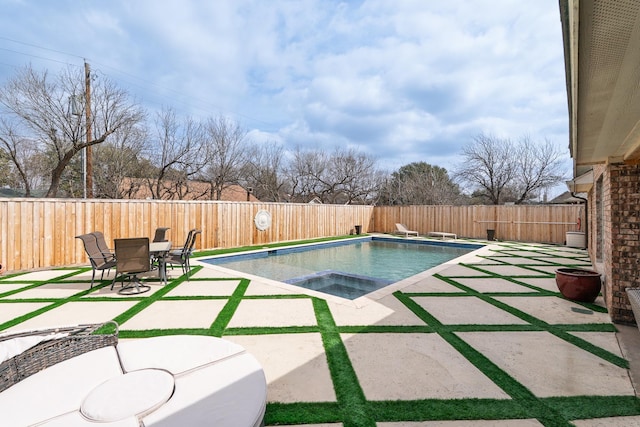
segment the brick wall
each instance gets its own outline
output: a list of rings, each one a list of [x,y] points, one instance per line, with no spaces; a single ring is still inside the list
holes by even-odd
[[[590,253],[594,261],[600,266],[603,276],[605,301],[613,322],[630,323],[635,322],[625,291],[626,287],[640,287],[640,165],[613,164],[594,168],[594,179],[596,183],[589,196],[590,209]],[[602,245],[602,259],[596,259],[598,243]],[[602,226],[598,229],[598,215],[602,216]],[[598,196],[601,200],[601,209],[598,213]],[[602,186],[598,185],[598,179],[602,179]],[[600,187],[603,193],[597,192]]]

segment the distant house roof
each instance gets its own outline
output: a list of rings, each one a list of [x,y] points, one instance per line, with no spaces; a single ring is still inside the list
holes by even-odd
[[[584,200],[573,196],[569,191],[566,191],[548,202],[550,204],[580,204],[585,202]]]
[[[172,182],[165,182],[163,187],[167,188],[166,196],[161,199],[184,200],[211,200],[210,194],[211,188],[208,183],[199,181],[189,181],[187,185],[183,185],[178,190]],[[124,180],[123,184],[123,188],[132,188],[128,195],[126,193],[123,197],[129,199],[148,199],[152,198],[152,194],[144,179],[129,178]],[[223,188],[220,200],[225,201],[243,201],[260,202],[251,192],[239,185],[233,184]]]

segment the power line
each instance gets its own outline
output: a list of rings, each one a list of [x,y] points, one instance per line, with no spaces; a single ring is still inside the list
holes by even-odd
[[[32,47],[39,49],[45,50],[58,53],[65,55],[72,56],[77,58],[84,59],[81,56],[61,51],[54,49],[48,48],[41,46],[16,40],[1,36],[0,35],[0,39],[5,40],[24,45]]]
[[[22,55],[28,56],[39,59],[46,60],[59,63],[61,64],[74,66],[74,64],[57,60],[51,58],[43,57],[31,54],[18,51],[10,49],[0,47],[0,50],[2,50]]]
[[[168,99],[173,103],[177,101],[183,105],[189,107],[195,107],[213,113],[210,108],[221,111],[221,108],[212,104],[208,101],[179,92],[171,88],[162,86],[150,81],[146,78],[139,77],[103,63],[94,61],[82,56],[30,43],[24,42],[6,37],[0,35],[0,40],[4,40],[19,44],[60,54],[89,61],[100,66],[105,67],[129,78],[142,82],[142,84],[132,82],[125,79],[118,79],[129,84],[140,88],[144,91],[154,93],[152,89],[154,87],[163,91],[177,95],[179,99],[173,98],[166,98],[162,95],[159,96],[162,98]],[[0,47],[0,50],[6,51],[39,59],[58,63],[69,66],[81,67],[75,64],[19,51]],[[265,125],[273,125],[275,124],[237,112],[230,111],[230,113],[257,123],[261,123]],[[108,77],[109,75],[99,70],[95,70]],[[187,98],[187,101],[181,101],[180,98]],[[201,107],[197,107],[198,103]]]

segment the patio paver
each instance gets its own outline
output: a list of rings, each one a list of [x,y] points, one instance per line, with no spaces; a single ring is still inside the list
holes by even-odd
[[[452,297],[445,297],[414,297],[412,299],[443,324],[482,324],[495,325],[518,324],[526,324],[525,321],[478,298],[470,296]],[[452,310],[451,307],[456,307],[456,310]]]
[[[595,323],[610,323],[610,316],[606,313],[599,313],[588,309],[574,302],[556,297],[548,297],[537,297],[533,300],[529,297],[496,297],[495,299],[507,304],[546,322],[552,324],[572,324]]]
[[[303,326],[316,325],[317,323],[311,300],[307,299],[266,299],[264,300],[243,300],[229,323],[228,327],[248,327],[265,326],[272,327],[295,326]]]
[[[226,300],[195,300],[191,301],[156,301],[144,310],[122,324],[120,329],[131,330],[160,329],[187,328],[209,328],[219,313],[224,307]]]
[[[320,334],[314,333],[304,333],[302,334],[280,334],[241,336],[227,336],[226,339],[241,345],[258,359],[264,369],[268,387],[267,401],[272,402],[334,402],[336,398]]]
[[[603,359],[546,332],[474,332],[472,333],[460,333],[461,338],[477,349],[539,397],[595,395],[601,396],[612,395],[634,395],[635,391],[629,381],[627,370],[613,365]],[[550,364],[549,354],[557,355]],[[584,375],[575,375],[576,372],[589,373]]]
[[[440,399],[483,398],[508,399],[508,395],[486,377],[437,334],[388,334],[343,334],[342,337],[365,395],[369,400],[410,400],[436,398]]]

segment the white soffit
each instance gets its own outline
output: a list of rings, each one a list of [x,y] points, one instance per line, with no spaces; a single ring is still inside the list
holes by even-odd
[[[577,151],[572,154],[577,165],[586,165],[605,162],[610,158],[621,158],[625,160],[640,159],[640,0],[593,0],[579,2],[579,14],[578,95],[576,111],[578,115],[577,126]]]

